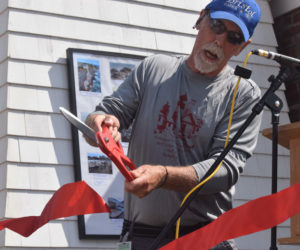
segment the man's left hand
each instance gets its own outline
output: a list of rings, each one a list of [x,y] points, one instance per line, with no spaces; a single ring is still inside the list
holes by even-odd
[[[166,171],[164,166],[158,165],[143,165],[132,171],[131,172],[133,175],[135,179],[131,182],[125,181],[125,190],[132,193],[138,197],[141,198],[145,197],[149,193],[156,188],[160,187],[166,176]]]

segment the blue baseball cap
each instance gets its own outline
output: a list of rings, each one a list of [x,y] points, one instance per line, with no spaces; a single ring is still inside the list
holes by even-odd
[[[238,25],[242,32],[244,37],[244,41],[248,41],[249,38],[253,35],[255,27],[256,27],[259,21],[261,13],[260,8],[257,3],[253,0],[214,0],[208,4],[205,8],[205,10],[209,10],[211,18],[218,19],[225,19],[233,22]]]

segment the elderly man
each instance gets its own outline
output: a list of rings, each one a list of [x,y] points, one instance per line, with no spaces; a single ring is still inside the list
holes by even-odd
[[[119,130],[133,125],[128,154],[138,167],[136,170],[131,171],[135,179],[131,182],[125,182],[125,217],[122,235],[126,235],[132,242],[132,249],[147,249],[177,210],[186,193],[198,183],[211,166],[224,147],[233,93],[237,79],[231,67],[226,64],[232,56],[237,56],[249,43],[260,17],[260,9],[254,0],[212,0],[201,13],[195,27],[199,31],[190,56],[179,56],[157,55],[146,58],[111,96],[105,97],[85,122],[97,132],[103,124],[107,125],[116,141],[120,140]],[[260,123],[260,116],[247,129],[226,157],[216,175],[206,184],[197,197],[181,217],[181,235],[191,232],[207,224],[232,208],[232,196],[236,182],[245,165],[246,160],[251,156],[256,144]],[[250,113],[252,107],[260,97],[260,90],[252,80],[242,80],[239,86],[230,134],[235,133]],[[219,243],[214,249],[236,249],[234,240]],[[172,231],[162,245],[172,240],[174,235]]]

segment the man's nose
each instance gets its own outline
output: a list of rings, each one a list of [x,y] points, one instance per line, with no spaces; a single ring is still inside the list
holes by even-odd
[[[216,37],[216,43],[220,48],[221,46],[221,49],[227,40],[227,32],[225,32],[221,34],[217,34]]]

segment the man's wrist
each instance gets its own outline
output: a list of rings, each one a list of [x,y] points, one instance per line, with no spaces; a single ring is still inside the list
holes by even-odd
[[[166,166],[161,166],[164,168],[165,172],[165,173],[157,187],[158,188],[160,188],[164,186],[168,178],[168,170]]]

